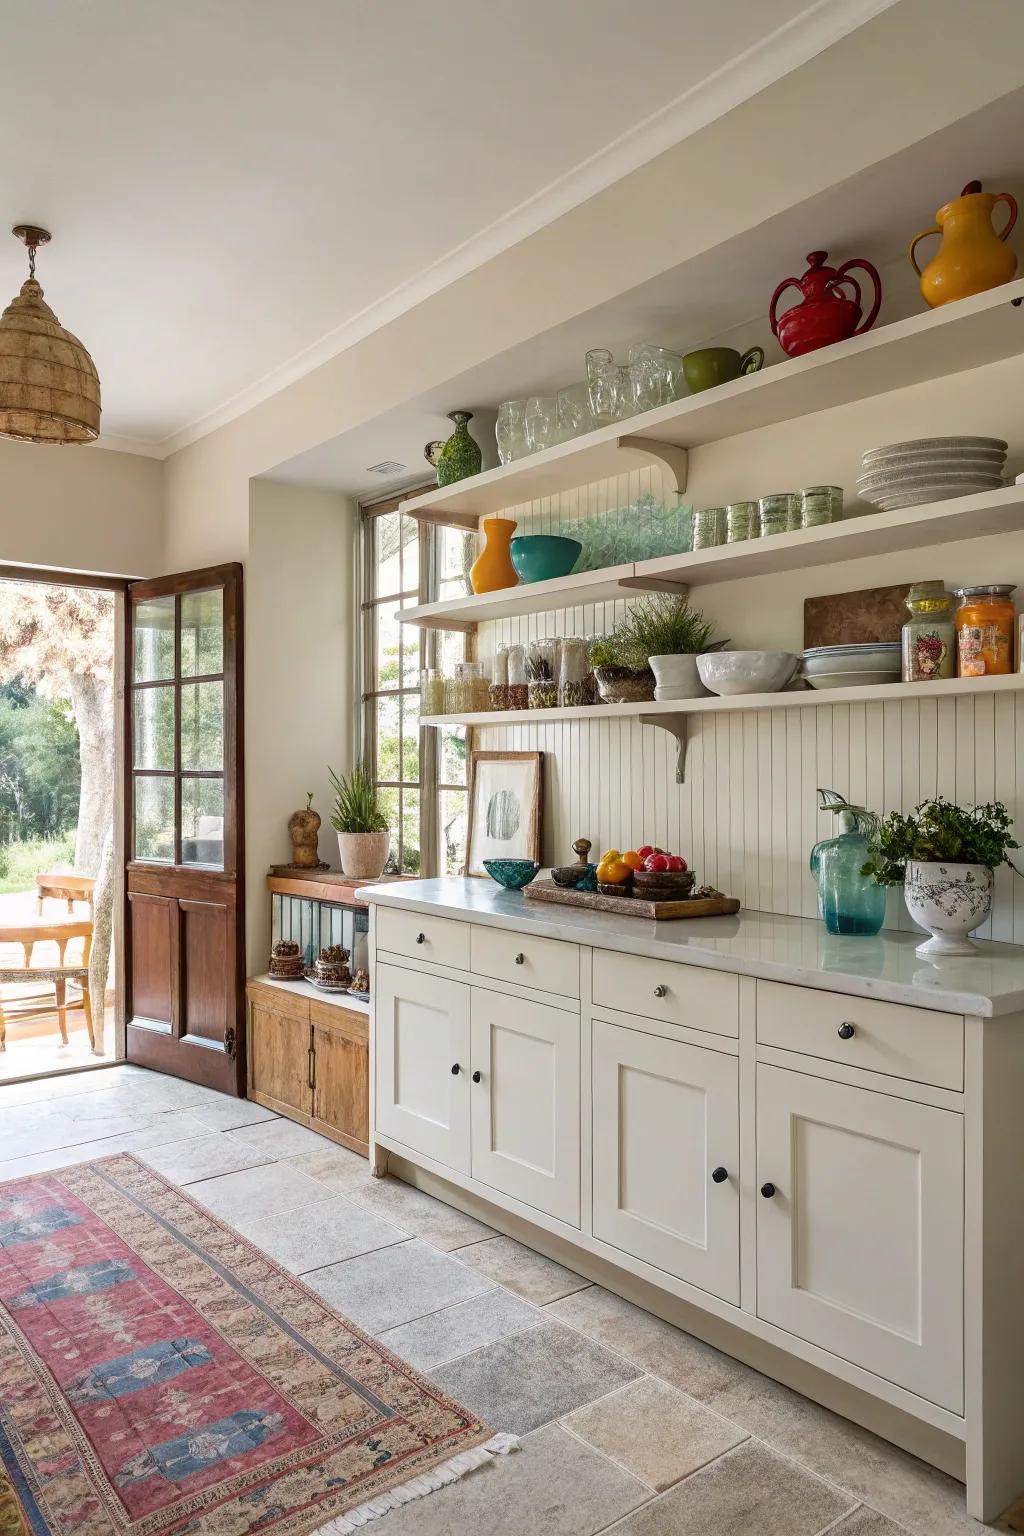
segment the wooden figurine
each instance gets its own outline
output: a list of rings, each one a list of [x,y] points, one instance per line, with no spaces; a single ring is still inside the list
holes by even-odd
[[[307,807],[297,811],[288,819],[288,830],[293,846],[293,859],[288,867],[303,869],[325,869],[330,867],[319,859],[318,838],[322,818],[312,808],[313,792],[307,792]]]

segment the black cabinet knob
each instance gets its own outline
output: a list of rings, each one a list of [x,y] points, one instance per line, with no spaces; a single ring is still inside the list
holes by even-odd
[[[451,1075],[459,1075],[461,1068],[459,1063],[454,1063],[451,1068]]]
[[[719,1166],[713,1169],[711,1176],[714,1183],[721,1183],[727,1180],[728,1176],[728,1172],[726,1168]]]
[[[475,1083],[480,1083],[482,1079],[482,1075],[481,1071],[477,1070],[472,1073],[472,1081]]]
[[[426,937],[424,933],[421,932],[417,934],[415,942],[420,945],[426,942]]]
[[[851,1039],[855,1033],[855,1028],[852,1023],[844,1021],[839,1027],[837,1032],[840,1039],[845,1040]]]
[[[769,1199],[773,1197],[776,1193],[776,1186],[770,1182],[766,1182],[761,1187],[760,1193],[764,1198]]]
[[[667,995],[668,989],[666,985],[662,984],[657,984],[654,989],[654,994],[656,998],[663,998]]]
[[[516,954],[514,958],[516,965],[523,965],[525,962],[525,955],[521,952]]]

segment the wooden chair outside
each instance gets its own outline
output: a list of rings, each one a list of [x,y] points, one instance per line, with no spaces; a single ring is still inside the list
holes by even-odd
[[[0,966],[0,984],[48,983],[54,986],[55,1006],[62,1043],[68,1044],[67,1011],[70,1006],[83,1008],[90,1045],[95,1047],[95,1040],[89,988],[89,963],[93,933],[93,922],[83,919],[78,921],[40,922],[0,926],[0,946],[21,944],[24,957],[23,967]],[[35,1016],[51,1010],[38,1007],[39,993],[31,997],[15,999],[20,1003],[28,1002],[29,1007],[10,1008],[0,1000],[0,1053],[6,1049],[6,1018]],[[33,966],[34,946],[44,942],[56,942],[60,960],[56,966]],[[66,963],[67,946],[74,940],[82,940],[81,963]],[[67,984],[71,980],[81,987],[81,997],[68,1003]]]
[[[48,898],[66,901],[68,915],[73,916],[75,902],[84,902],[88,904],[90,920],[94,918],[94,898],[95,878],[84,875],[58,871],[38,873],[35,877],[37,892],[36,914],[42,918],[44,911],[44,903]]]

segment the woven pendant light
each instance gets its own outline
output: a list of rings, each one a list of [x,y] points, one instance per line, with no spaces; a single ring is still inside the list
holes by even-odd
[[[98,437],[101,411],[99,378],[91,357],[80,341],[62,327],[43,297],[43,291],[35,276],[35,255],[37,247],[50,241],[50,233],[38,227],[18,224],[13,231],[29,250],[29,277],[0,317],[0,436],[30,442],[62,445],[92,442]]]

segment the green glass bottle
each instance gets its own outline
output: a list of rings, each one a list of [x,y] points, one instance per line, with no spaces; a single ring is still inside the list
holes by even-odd
[[[448,485],[480,473],[482,465],[481,448],[468,432],[468,423],[472,418],[472,412],[454,411],[449,413],[449,419],[455,423],[455,430],[438,453],[436,459],[437,482],[439,486]]]
[[[883,925],[886,907],[886,889],[861,871],[870,854],[879,825],[877,816],[865,808],[851,805],[837,791],[818,788],[818,807],[834,813],[839,817],[840,835],[817,843],[811,851],[810,867],[818,886],[819,912],[829,932],[838,935],[875,935]]]

